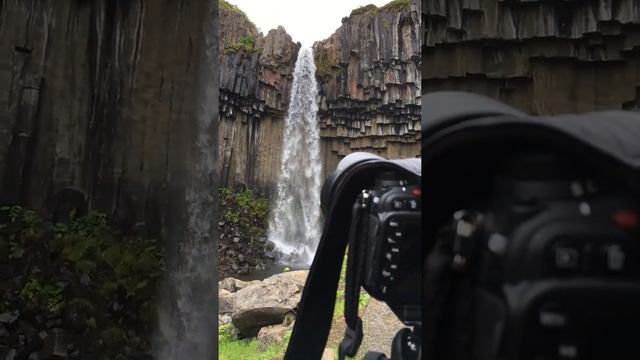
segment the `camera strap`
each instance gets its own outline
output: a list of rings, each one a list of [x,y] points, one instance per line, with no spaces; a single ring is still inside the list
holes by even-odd
[[[360,243],[359,239],[363,239],[368,229],[368,221],[367,210],[369,205],[367,195],[364,191],[358,198],[359,201],[354,205],[352,218],[354,219],[350,229],[345,284],[345,295],[344,316],[347,327],[343,339],[340,344],[339,349],[339,360],[344,360],[346,356],[355,356],[361,344],[363,336],[362,321],[358,315],[358,311],[362,278],[365,251]]]
[[[344,231],[349,225],[351,212],[349,207],[339,207],[334,204],[331,208],[331,215],[327,220],[324,226],[324,230],[317,249],[316,254],[307,278],[289,343],[283,360],[297,360],[301,359],[320,360],[326,345],[332,321],[341,267],[347,244],[347,237]]]

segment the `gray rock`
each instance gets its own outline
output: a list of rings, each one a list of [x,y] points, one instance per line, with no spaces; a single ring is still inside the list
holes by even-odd
[[[227,324],[232,322],[232,319],[230,315],[228,314],[222,314],[218,316],[219,324],[220,325],[222,325]]]
[[[234,293],[231,292],[225,289],[220,288],[218,294],[219,304],[219,308],[218,310],[219,314],[231,313],[233,309],[233,301]]]
[[[244,281],[229,277],[224,279],[218,283],[219,289],[223,289],[233,293],[248,286],[253,285],[260,282],[260,280]]]
[[[257,339],[260,343],[259,350],[264,349],[268,347],[282,342],[285,338],[286,334],[291,328],[291,326],[281,324],[263,327],[258,331]]]
[[[20,314],[19,310],[15,310],[15,311],[3,313],[4,314],[0,314],[0,323],[5,324],[11,324],[15,323],[20,316]]]
[[[233,304],[232,321],[240,335],[248,337],[257,336],[261,327],[283,323],[286,315],[292,312],[297,308],[308,271],[291,271],[272,276],[259,283],[252,285],[240,290],[235,294]]]

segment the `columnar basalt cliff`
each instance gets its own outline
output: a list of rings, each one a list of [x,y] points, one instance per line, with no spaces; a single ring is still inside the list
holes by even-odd
[[[314,48],[321,96],[319,116],[321,131],[321,146],[324,174],[330,173],[342,157],[354,151],[369,151],[389,158],[412,157],[420,155],[420,91],[421,35],[419,3],[415,0],[396,0],[380,8],[370,5],[355,10],[343,20],[342,26],[329,38],[314,44]]]
[[[480,93],[491,96],[536,114],[546,114],[589,111],[603,109],[631,109],[640,107],[640,3],[635,0],[552,1],[450,0],[422,0],[424,31],[422,82],[424,92],[443,90],[460,90]]]
[[[197,119],[217,113],[217,48],[210,47],[217,42],[217,7],[206,2],[90,1],[60,1],[12,0],[3,2],[0,8],[0,182],[3,203],[17,203],[31,207],[58,220],[72,209],[78,214],[88,209],[97,210],[109,214],[121,229],[147,230],[157,237],[168,224],[181,220],[178,203],[188,185],[192,165],[198,156],[193,149],[193,139],[198,135]]]
[[[236,8],[221,2],[220,15],[221,19],[220,34],[220,117],[219,148],[221,185],[233,188],[245,187],[264,194],[271,194],[278,174],[283,139],[284,119],[288,107],[293,71],[300,44],[294,43],[283,27],[270,30],[266,36],[259,34],[255,26]]]

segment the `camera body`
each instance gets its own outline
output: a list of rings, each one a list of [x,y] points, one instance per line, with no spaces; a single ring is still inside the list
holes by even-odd
[[[376,176],[372,188],[364,191],[358,201],[368,208],[368,229],[363,239],[358,240],[365,245],[365,256],[363,276],[363,286],[371,296],[386,303],[401,321],[408,325],[417,325],[421,322],[420,302],[421,296],[420,287],[421,237],[420,233],[421,219],[421,192],[419,180],[409,181],[395,173],[387,171]]]
[[[487,360],[502,359],[629,359],[640,354],[632,338],[640,329],[640,248],[638,244],[640,220],[637,203],[629,196],[579,173],[561,174],[570,165],[552,158],[545,158],[541,167],[541,158],[516,157],[519,169],[497,176],[489,205],[483,209],[471,209],[455,212],[444,242],[450,251],[456,302],[448,309],[448,317],[458,324],[446,329],[452,342],[446,345],[460,356],[450,358]],[[529,174],[531,169],[543,170]]]

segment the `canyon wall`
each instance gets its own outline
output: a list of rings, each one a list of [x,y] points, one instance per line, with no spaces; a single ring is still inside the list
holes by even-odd
[[[420,3],[416,0],[395,0],[380,8],[370,5],[355,10],[347,17],[343,18],[341,27],[329,38],[315,43],[314,47],[320,91],[319,122],[321,130],[321,147],[323,162],[323,171],[325,175],[333,171],[341,158],[354,151],[366,151],[390,158],[416,157],[420,154],[420,91],[421,48]]]
[[[75,210],[77,214],[92,210],[106,212],[123,231],[136,230],[158,236],[172,223],[180,223],[186,217],[183,206],[194,168],[201,156],[198,147],[212,144],[193,141],[205,130],[217,139],[216,127],[199,128],[208,116],[217,117],[217,41],[217,4],[209,2],[172,1],[168,2],[136,1],[6,0],[0,6],[0,184],[3,204],[22,204],[34,208],[56,220]],[[217,160],[214,153],[209,159],[214,165]]]
[[[549,114],[610,109],[640,109],[640,3],[635,0],[552,1],[454,0],[422,0],[422,11],[424,27],[423,43],[422,84],[423,92],[442,90],[459,90],[480,93],[496,98],[535,114]]]
[[[275,190],[274,186],[279,173],[283,138],[284,120],[288,108],[293,72],[300,44],[294,43],[283,27],[271,30],[263,37],[241,11],[227,4],[221,3],[220,16],[220,86],[219,149],[221,185],[232,188],[248,188],[263,194],[269,195]]]

